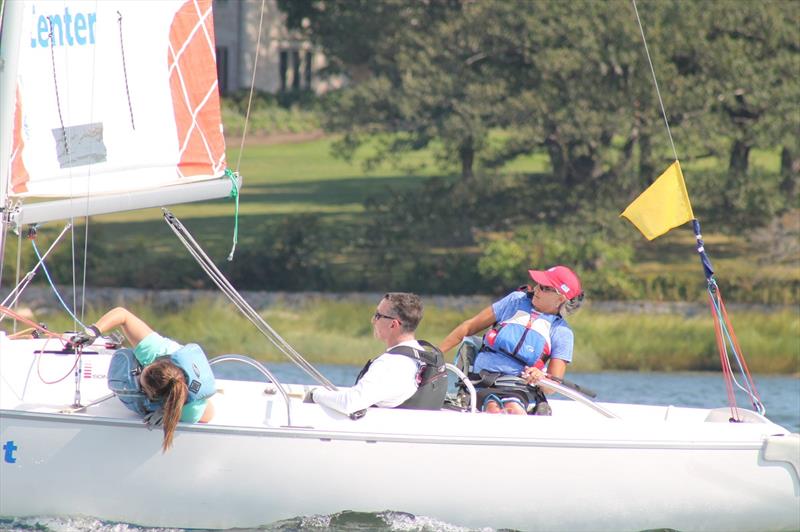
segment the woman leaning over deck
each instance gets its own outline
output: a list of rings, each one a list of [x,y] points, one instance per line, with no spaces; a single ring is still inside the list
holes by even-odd
[[[83,332],[74,336],[70,341],[74,345],[90,344],[99,336],[117,327],[121,328],[133,349],[133,355],[143,367],[139,376],[139,382],[142,391],[152,403],[161,404],[160,408],[145,415],[145,423],[151,427],[163,424],[164,437],[162,447],[165,453],[171,446],[178,421],[192,423],[210,421],[214,414],[213,403],[208,399],[216,392],[213,374],[206,358],[199,346],[192,344],[184,346],[153,331],[145,322],[123,307],[118,307],[109,311]]]

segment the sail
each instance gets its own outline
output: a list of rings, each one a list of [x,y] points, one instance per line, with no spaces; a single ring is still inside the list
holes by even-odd
[[[4,63],[0,111],[14,115],[0,124],[3,188],[12,200],[30,197],[85,198],[120,195],[126,199],[119,210],[149,206],[153,200],[136,201],[145,192],[212,180],[225,182],[225,147],[218,94],[212,0],[160,0],[156,2],[129,1],[30,0],[7,2],[3,23],[2,52]],[[213,194],[224,195],[230,190],[230,182]],[[167,196],[180,203],[180,194],[171,193]]]

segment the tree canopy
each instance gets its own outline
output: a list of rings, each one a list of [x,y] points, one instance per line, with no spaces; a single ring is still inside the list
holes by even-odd
[[[624,0],[563,2],[516,0],[498,2],[378,0],[317,1],[279,0],[291,24],[306,26],[312,39],[324,50],[333,71],[345,74],[352,83],[329,100],[324,127],[344,134],[338,149],[350,156],[367,138],[380,140],[373,161],[401,157],[406,151],[435,146],[442,160],[459,162],[463,177],[472,177],[477,162],[489,168],[523,153],[546,149],[554,176],[568,186],[592,188],[612,177],[618,185],[635,191],[654,178],[672,156],[632,4]],[[755,146],[784,147],[790,164],[796,165],[800,91],[796,78],[800,44],[800,11],[796,2],[734,2],[710,0],[660,2],[643,0],[638,5],[670,122],[683,139],[677,142],[681,159],[710,154],[727,155],[732,174],[746,174],[749,149]],[[489,134],[502,130],[499,140]]]

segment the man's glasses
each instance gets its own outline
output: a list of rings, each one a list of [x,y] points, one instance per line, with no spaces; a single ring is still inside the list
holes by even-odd
[[[376,311],[373,316],[373,320],[375,321],[379,320],[383,318],[392,320],[396,320],[400,321],[398,317],[395,317],[387,315],[382,314]]]

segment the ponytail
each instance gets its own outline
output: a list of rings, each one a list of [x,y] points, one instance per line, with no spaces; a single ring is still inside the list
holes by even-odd
[[[143,373],[141,383],[147,394],[154,399],[159,399],[163,401],[163,427],[164,437],[162,447],[162,452],[166,452],[172,445],[174,433],[181,416],[183,407],[188,397],[188,388],[186,382],[186,378],[182,369],[166,358],[157,360],[147,367],[147,371]]]
[[[171,447],[175,430],[181,416],[183,405],[185,404],[188,394],[187,386],[181,370],[181,374],[179,378],[170,378],[168,385],[167,392],[164,398],[164,407],[163,427],[164,437],[162,451],[165,452]]]

